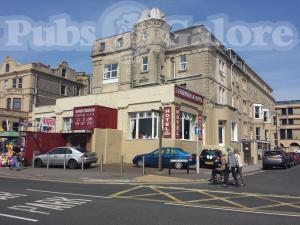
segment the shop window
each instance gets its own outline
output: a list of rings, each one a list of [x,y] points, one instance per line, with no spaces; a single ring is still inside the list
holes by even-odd
[[[142,59],[142,72],[148,72],[149,69],[148,56],[143,56]]]
[[[183,112],[181,112],[180,124],[181,130],[181,135],[180,133],[181,139],[186,140],[193,140],[194,135],[195,121],[195,116],[189,113]]]
[[[19,123],[17,122],[13,122],[13,130],[15,131],[19,131]]]
[[[131,113],[129,114],[130,118],[129,133],[129,138],[132,139],[157,139],[158,137],[158,120],[159,114],[156,112],[147,111],[149,112],[145,112]]]
[[[72,118],[70,117],[66,117],[68,118],[63,118],[63,131],[70,131],[71,130],[72,122]]]
[[[225,122],[227,122],[223,120],[219,120],[218,123],[218,141],[219,145],[224,146],[225,144]]]
[[[187,70],[187,56],[185,55],[181,55],[180,58],[180,70],[184,71]]]
[[[14,98],[13,101],[13,110],[18,111],[22,110],[21,109],[21,98]]]

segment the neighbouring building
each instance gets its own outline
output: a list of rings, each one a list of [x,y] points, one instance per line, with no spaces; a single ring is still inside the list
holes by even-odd
[[[277,101],[275,107],[278,116],[277,123],[277,127],[274,121],[274,137],[276,139],[278,132],[278,146],[283,148],[288,151],[300,150],[300,100],[292,100],[288,101]],[[273,119],[276,121],[276,114]],[[275,144],[277,145],[277,141]]]
[[[21,64],[17,62],[10,57],[6,57],[0,65],[0,125],[5,130],[18,130],[20,121],[27,121],[30,116],[29,114],[32,110],[33,106],[42,106],[55,104],[55,100],[62,97],[71,96],[76,96],[89,93],[89,77],[83,73],[77,74],[75,70],[71,69],[67,63],[63,62],[56,68],[52,68],[41,63],[35,63]]]
[[[164,15],[159,9],[148,9],[141,16],[135,25],[132,31],[101,39],[95,41],[92,51],[93,75],[91,86],[92,95],[84,97],[57,100],[55,106],[35,108],[33,118],[38,119],[47,116],[56,117],[56,132],[63,132],[62,116],[69,117],[68,121],[72,120],[74,108],[83,105],[87,106],[97,105],[110,107],[118,110],[117,131],[120,139],[120,154],[125,155],[125,161],[130,162],[135,154],[148,152],[158,147],[157,131],[158,121],[157,111],[161,106],[165,115],[170,116],[171,120],[167,127],[166,122],[163,127],[164,131],[163,146],[179,146],[195,154],[197,138],[194,134],[194,128],[198,126],[202,127],[202,147],[239,148],[246,162],[255,163],[261,158],[263,151],[273,143],[271,118],[274,112],[274,99],[272,95],[272,89],[233,49],[227,48],[219,41],[202,24],[173,32]],[[91,150],[112,153],[106,150],[107,146],[102,144],[96,136],[99,131],[95,129],[91,131]],[[168,135],[164,135],[166,131],[170,131]],[[61,102],[68,103],[65,107]],[[70,133],[76,132],[71,129]]]

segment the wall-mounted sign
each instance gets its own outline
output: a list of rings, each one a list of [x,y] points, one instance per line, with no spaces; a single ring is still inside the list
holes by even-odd
[[[175,137],[176,139],[180,139],[181,138],[181,134],[180,119],[180,109],[179,107],[175,107]]]
[[[202,105],[203,103],[203,97],[195,93],[178,86],[175,86],[175,96],[186,100],[194,103]]]
[[[171,138],[172,134],[172,109],[169,105],[168,107],[164,107],[163,118],[163,137],[166,138]]]
[[[40,131],[43,132],[55,132],[56,119],[52,118],[42,118],[39,125],[40,127]]]
[[[202,139],[202,125],[203,127],[202,122],[202,114],[200,111],[198,114],[198,124],[199,132],[198,137],[200,142]]]

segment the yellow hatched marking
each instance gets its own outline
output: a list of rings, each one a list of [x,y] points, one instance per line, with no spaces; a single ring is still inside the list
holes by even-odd
[[[113,197],[117,197],[124,194],[134,190],[135,190],[139,189],[145,186],[136,186],[131,188],[130,188],[116,193],[109,196]]]
[[[177,203],[181,203],[185,201],[180,200],[177,198],[173,196],[168,193],[162,191],[155,187],[151,186],[148,187],[150,188],[155,191],[156,191],[161,194],[171,199]]]

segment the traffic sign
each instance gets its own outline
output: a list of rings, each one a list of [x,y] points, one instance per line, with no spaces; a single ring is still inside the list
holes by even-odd
[[[201,133],[201,128],[199,127],[195,127],[195,133],[198,137]]]

